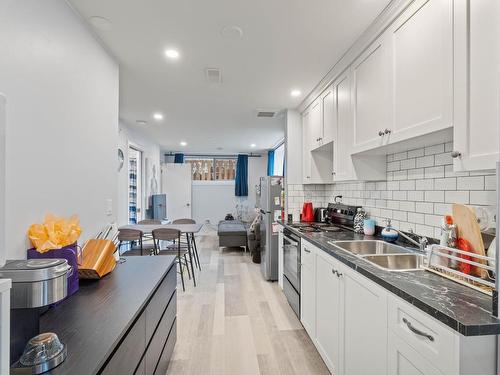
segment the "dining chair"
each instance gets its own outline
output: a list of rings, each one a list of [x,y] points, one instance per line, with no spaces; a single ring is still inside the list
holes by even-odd
[[[201,264],[199,259],[199,255],[197,249],[194,233],[185,233],[186,235],[186,240],[189,247],[192,243],[193,253],[194,251],[194,257],[197,267],[201,272]],[[186,218],[182,219],[177,219],[172,222],[172,224],[196,224],[196,221],[192,219]]]
[[[193,276],[194,287],[196,283],[193,266],[191,261],[191,273],[189,269],[189,264],[187,259],[188,249],[181,244],[181,231],[171,228],[159,228],[153,230],[152,233],[157,254],[162,254],[175,255],[177,263],[179,264],[179,272],[181,276],[183,291],[185,291],[185,285],[183,273],[184,265],[187,269],[189,278],[192,272]],[[167,245],[162,248],[162,244],[167,244]]]
[[[161,220],[153,219],[145,219],[140,221],[136,224],[143,225],[161,225],[162,223],[162,221]]]
[[[119,255],[121,255],[120,251],[123,243],[130,243],[130,251],[136,250],[140,250],[140,254],[143,255],[143,249],[144,251],[143,242],[143,231],[136,229],[119,229],[117,238],[119,242],[118,247]],[[138,243],[139,247],[133,245],[134,243]]]

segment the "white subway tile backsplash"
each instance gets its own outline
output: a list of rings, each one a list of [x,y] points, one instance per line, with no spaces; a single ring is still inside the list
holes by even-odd
[[[416,161],[416,167],[420,168],[425,167],[429,167],[434,166],[434,155],[429,155],[431,156],[426,156],[417,158]]]
[[[459,203],[468,204],[469,202],[469,191],[446,191],[445,194],[445,202],[448,203]]]
[[[457,179],[455,178],[440,178],[434,180],[434,188],[437,190],[456,190],[457,188]]]
[[[443,144],[439,144],[435,145],[426,147],[424,151],[425,155],[432,155],[442,153],[446,152],[445,151],[445,145]]]
[[[418,149],[408,151],[408,155],[407,153],[408,158],[412,158],[424,156],[424,149],[422,148]]]
[[[471,191],[470,194],[470,204],[477,205],[495,205],[496,203],[496,192],[494,191]]]
[[[295,219],[298,219],[305,199],[312,200],[314,207],[325,206],[328,202],[332,202],[335,195],[342,195],[344,203],[364,206],[368,214],[378,222],[383,227],[385,218],[391,218],[393,226],[405,231],[411,228],[421,235],[438,238],[440,233],[441,216],[451,213],[452,202],[477,205],[496,205],[496,178],[494,171],[478,172],[454,172],[452,159],[450,153],[453,149],[453,144],[449,142],[399,153],[387,155],[387,168],[386,181],[372,182],[352,182],[323,185],[288,185],[288,212],[293,214]]]
[[[444,176],[444,166],[436,166],[434,167],[428,167],[424,169],[424,173],[425,179],[434,178],[443,178]]]
[[[424,200],[427,202],[444,202],[444,191],[426,191],[425,193]]]
[[[476,176],[472,177],[461,177],[457,179],[457,189],[460,190],[483,190],[484,188],[484,176]]]

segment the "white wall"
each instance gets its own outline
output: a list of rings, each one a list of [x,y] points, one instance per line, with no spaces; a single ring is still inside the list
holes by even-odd
[[[7,120],[6,173],[6,246],[8,258],[24,258],[28,244],[26,232],[31,223],[40,222],[48,212],[63,216],[78,214],[83,228],[82,240],[92,236],[105,224],[115,219],[117,191],[117,157],[116,152],[118,125],[118,65],[100,45],[66,3],[61,0],[4,0],[0,4],[0,91],[6,95],[8,104]],[[106,210],[106,199],[112,199],[115,206],[114,212],[108,216]]]
[[[144,191],[143,204],[145,210],[147,207],[147,200],[151,193],[151,180],[153,172],[153,166],[155,166],[156,172],[156,178],[158,185],[158,193],[161,193],[161,153],[159,144],[130,126],[120,123],[119,128],[119,146],[123,151],[125,158],[123,168],[118,173],[118,193],[117,216],[117,221],[120,226],[128,223],[128,147],[132,146],[143,152],[143,166],[145,173],[143,180]],[[147,170],[145,169],[146,159],[148,159]]]
[[[193,219],[202,224],[208,218],[212,224],[216,224],[225,217],[226,213],[231,213],[236,216],[236,204],[244,204],[250,213],[255,206],[256,192],[256,185],[259,185],[260,177],[267,175],[267,155],[262,155],[262,157],[249,157],[248,162],[248,197],[235,197],[234,193],[235,189],[234,181],[228,182],[212,182],[194,181],[192,193],[192,211]]]

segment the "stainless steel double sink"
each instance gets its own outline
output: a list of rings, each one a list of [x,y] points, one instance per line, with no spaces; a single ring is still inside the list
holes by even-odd
[[[348,252],[352,253],[384,270],[395,271],[412,271],[421,270],[425,260],[425,255],[416,253],[409,249],[383,241],[377,240],[356,240],[354,241],[329,241],[330,244]]]

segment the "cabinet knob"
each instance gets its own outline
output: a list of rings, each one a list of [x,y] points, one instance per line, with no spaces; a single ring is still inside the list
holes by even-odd
[[[457,158],[461,157],[461,153],[458,151],[452,151],[451,153],[451,157],[453,158]]]
[[[378,133],[379,136],[383,136],[385,134],[381,129]]]

